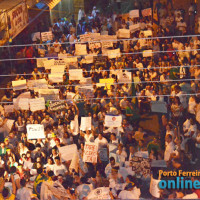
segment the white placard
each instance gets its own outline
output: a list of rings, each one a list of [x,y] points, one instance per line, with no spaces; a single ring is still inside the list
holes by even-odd
[[[59,89],[39,89],[38,92],[39,93],[39,97],[44,97],[45,100],[58,100],[59,98]]]
[[[68,54],[58,54],[58,59],[64,59],[68,57],[70,55]]]
[[[4,109],[5,113],[10,113],[14,111],[14,105],[4,105]]]
[[[29,124],[26,126],[27,132],[27,138],[30,139],[44,139],[45,137],[44,129],[44,125],[38,124]]]
[[[42,41],[54,40],[53,39],[53,35],[51,31],[47,32],[43,32],[41,33],[41,37]]]
[[[122,123],[122,116],[121,115],[117,116],[105,115],[105,125],[103,126],[108,127],[121,127]]]
[[[75,54],[78,55],[87,55],[87,49],[86,44],[75,44]]]
[[[81,69],[69,69],[69,80],[81,80],[83,77],[83,70]]]
[[[18,99],[14,98],[13,101],[15,111],[16,110],[29,110],[29,99],[27,98],[16,98]]]
[[[89,130],[91,130],[92,121],[91,117],[81,117],[81,123],[80,130],[84,131]]]
[[[75,144],[70,145],[64,146],[59,148],[59,153],[61,153],[61,159],[65,161],[67,161],[72,160],[75,153],[77,153],[77,145]]]
[[[152,50],[146,50],[144,51],[143,52],[143,57],[152,57],[153,55],[152,54]]]
[[[123,71],[125,72],[119,71],[117,73],[117,78],[118,76],[119,83],[131,83],[132,81],[132,73],[131,72]]]
[[[129,27],[130,32],[132,33],[136,31],[140,30],[140,23],[135,24],[131,25]]]
[[[152,196],[156,198],[160,198],[160,190],[158,185],[160,181],[160,180],[153,179],[153,177],[151,177],[150,187],[149,191]]]
[[[68,92],[67,95],[67,99],[69,100],[73,100],[73,99],[76,94],[72,92]]]
[[[110,200],[111,198],[109,192],[110,194],[110,188],[108,187],[98,187],[100,188],[95,188],[97,189],[93,190],[88,194],[87,199],[88,200],[100,199],[104,200],[102,199],[106,200]]]
[[[46,79],[38,79],[36,80],[28,80],[27,82],[27,86],[30,90],[34,90],[34,88],[41,89],[48,89],[48,85]]]
[[[27,89],[26,82],[26,80],[18,80],[16,81],[12,81],[13,90],[20,90]]]
[[[54,60],[54,64],[56,67],[59,66],[66,66],[66,62],[63,60]]]
[[[7,133],[9,133],[11,130],[13,126],[15,120],[9,119],[8,118],[5,124],[4,123],[4,128]]]
[[[102,44],[102,48],[108,48],[113,47],[113,42],[111,41],[102,41],[101,44]]]
[[[118,38],[130,38],[130,30],[128,29],[119,29],[118,32],[117,36],[118,34]]]
[[[35,99],[29,99],[30,106],[30,110],[33,112],[41,110],[45,110],[45,102],[44,98],[37,98]]]
[[[76,59],[79,57],[67,57],[69,58],[64,58],[64,61],[67,63],[75,63],[79,60]]]
[[[83,77],[80,81],[81,86],[82,85],[87,84],[92,84],[92,78],[90,77],[87,78]]]
[[[93,163],[97,163],[97,157],[98,147],[96,143],[91,143],[93,142],[89,143],[91,142],[86,142],[84,146],[84,148],[83,161],[86,162]]]
[[[54,64],[55,59],[54,61],[54,59],[50,59],[50,60],[43,61],[43,62],[45,69],[51,69],[51,66],[55,65]]]
[[[90,98],[94,97],[93,88],[93,86],[82,86],[78,88],[79,93],[83,93],[87,98]]]
[[[40,32],[34,32],[36,33],[32,33],[31,36],[33,42],[34,42],[41,39],[41,37]]]
[[[150,8],[146,8],[148,9],[145,9],[141,11],[142,13],[143,18],[144,17],[153,15],[152,14],[152,9]]]
[[[118,57],[122,56],[121,55],[119,47],[118,49],[111,50],[107,50],[107,52],[108,58],[112,59]]]
[[[153,35],[153,34],[152,30],[145,30],[147,31],[143,31],[144,35],[145,39],[146,38]]]
[[[151,101],[151,112],[166,113],[167,113],[167,106],[166,102],[156,101]]]
[[[138,10],[133,10],[129,11],[129,17],[132,18],[138,18],[139,16],[139,10],[137,9]]]
[[[37,67],[39,68],[44,67],[44,61],[47,61],[49,59],[47,58],[37,58],[36,63],[37,61]]]
[[[59,83],[63,82],[63,75],[61,74],[50,74],[49,76],[49,80],[53,83]]]

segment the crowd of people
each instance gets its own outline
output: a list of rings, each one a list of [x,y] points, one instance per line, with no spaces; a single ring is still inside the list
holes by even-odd
[[[195,199],[200,198],[200,190],[160,190],[156,193],[149,189],[152,181],[159,178],[150,170],[146,176],[132,168],[134,157],[142,157],[151,161],[164,160],[168,170],[175,171],[179,169],[189,171],[197,166],[200,149],[200,134],[199,130],[200,116],[200,86],[199,82],[200,74],[200,42],[199,37],[190,35],[194,32],[194,24],[187,24],[182,11],[172,11],[172,5],[163,5],[158,1],[157,5],[158,23],[157,27],[152,28],[153,20],[152,16],[143,16],[141,11],[139,18],[126,18],[122,15],[103,16],[95,6],[90,15],[87,15],[80,8],[77,25],[73,15],[70,23],[64,18],[54,22],[51,28],[53,35],[53,40],[47,42],[35,41],[33,45],[25,47],[17,52],[14,73],[6,88],[1,99],[0,135],[0,199],[91,199],[110,199],[171,198],[186,198]],[[5,107],[12,104],[14,99],[20,100],[20,95],[29,93],[31,99],[41,98],[38,88],[17,89],[12,85],[12,81],[27,80],[38,80],[43,79],[47,82],[46,90],[56,88],[59,92],[56,99],[52,96],[45,96],[45,109],[34,111],[30,109],[22,109],[14,103],[14,108],[12,112],[6,111]],[[86,47],[87,55],[77,55],[76,44],[81,41],[81,35],[87,34],[90,38],[91,33],[99,33],[116,36],[116,40],[109,39],[109,46],[106,50],[101,45],[91,48],[88,42],[82,42]],[[57,82],[50,78],[51,70],[44,64],[39,66],[37,60],[45,58],[58,60],[58,55],[68,55],[64,58],[76,58],[72,63],[66,63],[62,81]],[[96,144],[98,149],[97,160],[93,162],[84,162],[84,148],[86,143]],[[44,127],[44,138],[29,139],[27,125],[33,125],[40,124]],[[65,160],[63,153],[59,149],[74,144],[78,148],[70,160]],[[105,125],[105,116],[122,117],[122,122],[116,127]],[[130,30],[131,25],[140,23],[139,29],[130,32],[130,38],[119,38],[119,29]],[[82,79],[89,81],[83,83],[81,79],[71,79],[69,71],[72,69],[82,69]],[[158,124],[158,131],[154,132],[141,122],[154,115],[152,123]],[[82,130],[82,117],[91,117],[91,127]],[[52,110],[50,105],[55,102],[64,102],[64,107],[60,110]],[[106,55],[106,51],[120,49],[120,54],[114,55]],[[91,85],[92,89],[89,94],[78,88]],[[189,18],[195,16],[195,9],[189,8]],[[95,58],[91,62],[85,62],[88,55]],[[100,83],[101,79],[113,81],[106,84]],[[111,154],[110,150],[111,146],[116,146],[116,151]],[[106,149],[106,154],[103,158],[100,153],[102,149]],[[8,121],[14,121],[9,129]],[[150,55],[146,56],[144,51],[150,51]],[[146,36],[146,31],[154,35]],[[153,105],[159,108],[154,112]],[[126,75],[122,80],[121,75]],[[97,42],[102,44],[102,40]]]

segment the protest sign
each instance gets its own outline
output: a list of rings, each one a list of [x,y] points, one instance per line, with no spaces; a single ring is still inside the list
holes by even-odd
[[[89,130],[91,130],[92,121],[91,117],[81,117],[81,123],[80,130],[84,131]]]
[[[66,66],[66,64],[65,60],[54,60],[54,66],[58,67],[59,66]]]
[[[29,99],[30,106],[30,110],[33,112],[40,110],[45,110],[45,102],[44,98],[36,98],[34,99]]]
[[[50,102],[50,103],[49,107],[50,111],[58,111],[65,110],[66,106],[65,107],[65,102],[63,101],[59,101],[57,102]]]
[[[48,89],[48,85],[46,80],[44,79],[38,79],[36,80],[29,80],[27,81],[27,85],[28,89],[33,90],[35,89],[33,88],[42,89]]]
[[[109,158],[112,157],[116,158],[115,159],[116,162],[117,160],[116,152],[118,148],[117,144],[109,144]]]
[[[45,101],[50,100],[58,100],[59,98],[59,89],[40,89],[38,90],[39,96],[40,97],[44,97]]]
[[[86,142],[84,148],[83,161],[86,162],[93,163],[97,163],[97,155],[98,147],[96,143],[92,143]]]
[[[138,157],[147,158],[149,157],[148,151],[138,151],[136,152],[135,152],[134,156]]]
[[[139,10],[137,9],[138,10],[133,10],[129,11],[129,17],[132,18],[138,18],[139,16]]]
[[[73,99],[75,95],[75,93],[71,92],[67,92],[67,99],[69,100],[73,100]]]
[[[83,77],[83,73],[82,69],[70,69],[69,72],[69,80],[81,80]]]
[[[30,90],[29,92],[25,92],[20,94],[17,98],[18,99],[22,98],[26,98],[30,99],[31,97],[31,95]]]
[[[119,29],[118,32],[117,36],[119,37],[117,38],[130,38],[130,30],[128,29]]]
[[[154,179],[151,175],[151,179],[149,191],[152,196],[156,198],[160,198],[160,193],[161,193],[160,189],[158,185],[160,181],[161,180]]]
[[[47,32],[42,32],[41,34],[41,38],[43,42],[50,40],[53,40],[53,35],[51,31]]]
[[[84,77],[80,80],[80,84],[83,85],[88,84],[92,84],[92,78],[90,77],[86,78]]]
[[[18,80],[16,81],[12,81],[13,90],[15,91],[16,90],[20,90],[27,89],[26,82],[26,80]]]
[[[152,36],[153,34],[152,30],[146,30],[148,31],[143,31],[144,35],[144,37],[147,37],[145,38]]]
[[[70,55],[68,54],[64,54],[60,53],[62,54],[58,54],[58,59],[64,59],[68,57]]]
[[[49,77],[49,81],[51,81],[53,83],[59,83],[63,82],[63,74],[57,74],[59,73],[55,74],[50,74]]]
[[[27,138],[30,139],[43,139],[45,138],[44,129],[44,125],[38,124],[27,124],[26,128],[27,130]]]
[[[67,161],[72,160],[75,153],[77,153],[77,148],[76,144],[74,144],[65,146],[59,148],[59,153],[61,153],[61,159],[65,161]]]
[[[101,199],[110,200],[111,198],[109,192],[110,194],[110,188],[108,187],[100,187],[98,188],[97,188],[93,190],[88,194],[87,199],[88,200]]]
[[[7,133],[8,134],[11,130],[15,121],[16,120],[8,119],[7,119],[6,123],[4,125],[4,129]]]
[[[54,59],[50,59],[50,60],[43,61],[43,62],[45,69],[51,69],[51,66],[55,65],[54,64],[55,59],[54,61]]]
[[[94,97],[93,88],[93,86],[82,86],[78,87],[78,89],[79,93],[83,93],[87,98],[91,98]]]
[[[87,55],[87,48],[85,44],[75,44],[75,54],[78,55]]]
[[[127,71],[119,71],[118,69],[117,74],[119,84],[120,83],[131,83],[132,81],[132,73]]]
[[[101,43],[97,42],[89,42],[89,49],[96,49],[101,48]],[[86,54],[85,53],[85,55],[86,55]]]
[[[166,102],[156,101],[151,101],[151,112],[163,113],[167,113],[167,106]]]
[[[130,32],[132,33],[136,31],[140,30],[140,23],[135,24],[131,25],[129,27]]]
[[[112,59],[118,57],[122,56],[121,55],[119,47],[118,49],[111,50],[107,50],[106,53],[108,57],[108,58]]]
[[[37,67],[38,68],[44,67],[44,61],[47,61],[49,59],[47,58],[38,58],[36,59]]]
[[[132,166],[132,170],[135,171],[136,174],[141,174],[145,177],[148,177],[146,176],[150,175],[150,169],[151,167],[150,163],[152,161],[148,158],[138,157],[134,156],[131,161]]]
[[[59,63],[55,63],[58,64],[51,67],[51,74],[49,75],[49,79],[51,82],[56,83],[63,82],[63,76],[65,68],[65,63],[64,65],[60,63],[62,65],[59,65]]]
[[[64,58],[65,63],[75,63],[79,60],[76,59],[79,57],[67,57],[69,58]]]
[[[10,113],[14,111],[14,105],[4,105],[4,109],[5,113]]]
[[[29,99],[27,98],[16,98],[18,99],[14,98],[13,101],[15,111],[16,110],[29,110]]]
[[[101,161],[108,161],[108,155],[107,148],[101,148],[98,150],[99,156]]]
[[[108,57],[106,56],[94,56],[93,60],[94,58],[95,67],[102,66],[106,66],[107,60]]]
[[[113,42],[111,41],[102,41],[101,44],[102,44],[102,48],[108,48],[113,47]]]
[[[148,9],[144,9],[140,12],[142,12],[142,16],[144,17],[153,15],[152,14],[152,9],[150,8],[146,8]]]
[[[152,57],[152,50],[146,50],[144,51],[143,52],[143,57]]]
[[[105,84],[105,89],[106,89],[110,90],[110,86],[114,83],[114,79],[113,78],[109,78],[107,79],[102,79],[98,80],[100,81],[100,84]]]
[[[121,127],[122,121],[122,117],[120,114],[119,116],[105,115],[105,126],[108,127]]]
[[[40,32],[34,32],[36,33],[32,33],[31,36],[33,42],[37,42],[36,41],[41,39],[41,37]]]

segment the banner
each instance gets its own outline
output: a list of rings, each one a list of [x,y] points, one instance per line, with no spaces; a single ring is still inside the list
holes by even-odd
[[[33,112],[41,110],[45,110],[45,102],[44,98],[37,98],[35,99],[29,99],[30,106],[30,110]]]
[[[97,163],[97,155],[98,147],[96,143],[92,143],[86,142],[84,147],[83,160],[85,162],[93,163]]]
[[[88,130],[91,130],[92,120],[92,118],[90,117],[81,117],[81,123],[80,130],[84,131]]]
[[[132,10],[130,11],[129,12],[129,16],[131,19],[134,18],[139,18],[139,10]]]
[[[132,166],[132,170],[137,174],[141,174],[145,177],[148,177],[146,176],[150,175],[150,170],[151,166],[150,164],[151,160],[148,158],[138,157],[134,156],[131,161]]]
[[[119,37],[117,38],[130,38],[130,30],[128,29],[119,29],[118,32],[117,36]]]
[[[152,14],[152,9],[150,8],[146,8],[148,9],[145,9],[141,11],[142,13],[143,18],[144,17],[153,15]]]
[[[65,110],[66,106],[65,107],[65,102],[63,101],[60,101],[56,102],[51,102],[49,106],[50,111],[60,111]]]
[[[111,198],[109,192],[110,194],[110,188],[108,187],[100,187],[98,188],[97,188],[93,190],[88,194],[87,199],[88,200],[92,200],[97,199],[101,200],[99,199],[106,200],[110,200]]]
[[[27,132],[27,138],[30,139],[43,139],[45,138],[44,129],[44,125],[38,124],[29,124],[26,126]]]
[[[28,11],[27,6],[25,2],[23,2],[13,8],[12,10],[8,11],[7,16],[7,20],[9,31],[9,37],[11,38],[15,38],[28,24]]]
[[[61,159],[65,161],[67,161],[72,160],[75,153],[77,153],[77,145],[75,144],[71,144],[73,145],[67,145],[59,148],[59,152],[61,155]]]
[[[151,101],[151,112],[163,113],[167,113],[167,106],[166,102],[156,101]]]
[[[47,32],[42,32],[41,34],[41,38],[43,42],[51,40],[53,40],[53,35],[51,31]]]
[[[75,55],[87,55],[87,48],[85,44],[75,44]]]
[[[69,80],[81,80],[83,77],[83,73],[82,69],[70,69],[69,72]]]
[[[105,125],[103,126],[108,127],[121,127],[122,123],[122,116],[121,115],[117,116],[105,115]]]
[[[59,89],[40,89],[38,90],[39,96],[40,97],[44,97],[45,101],[50,100],[58,100],[59,98]]]
[[[15,91],[16,90],[20,90],[27,89],[26,82],[26,80],[18,80],[16,81],[12,81],[13,90]]]

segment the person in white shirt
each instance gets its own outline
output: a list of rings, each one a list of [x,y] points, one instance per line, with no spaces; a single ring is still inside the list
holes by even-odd
[[[60,51],[61,44],[58,42],[57,38],[53,44],[54,48],[54,51],[57,53],[61,52]]]
[[[165,138],[166,142],[166,145],[164,155],[164,159],[165,161],[169,161],[171,155],[174,151],[175,147],[173,142],[172,139],[172,135],[168,134],[167,136],[166,134],[166,140]]]
[[[126,109],[126,108],[128,104],[127,95],[124,95],[124,100],[123,98],[120,102],[120,105],[121,109]]]
[[[58,155],[56,158],[55,156],[55,163],[53,167],[53,171],[55,175],[56,176],[61,175],[59,174],[64,175],[68,172],[66,166],[61,163],[60,158]]]
[[[110,159],[110,161],[109,165],[108,163],[105,169],[105,173],[108,178],[111,173],[113,167],[118,167],[119,166],[118,162],[117,164],[114,158],[114,157],[110,157],[109,161]]]
[[[102,133],[99,133],[97,138],[96,138],[94,142],[98,145],[98,149],[105,148],[107,148],[108,144],[108,143],[107,139],[102,136]]]
[[[20,182],[21,188],[18,189],[16,195],[16,199],[19,200],[26,200],[24,199],[28,200],[31,200],[32,190],[26,187],[26,181],[25,179],[21,179]]]

